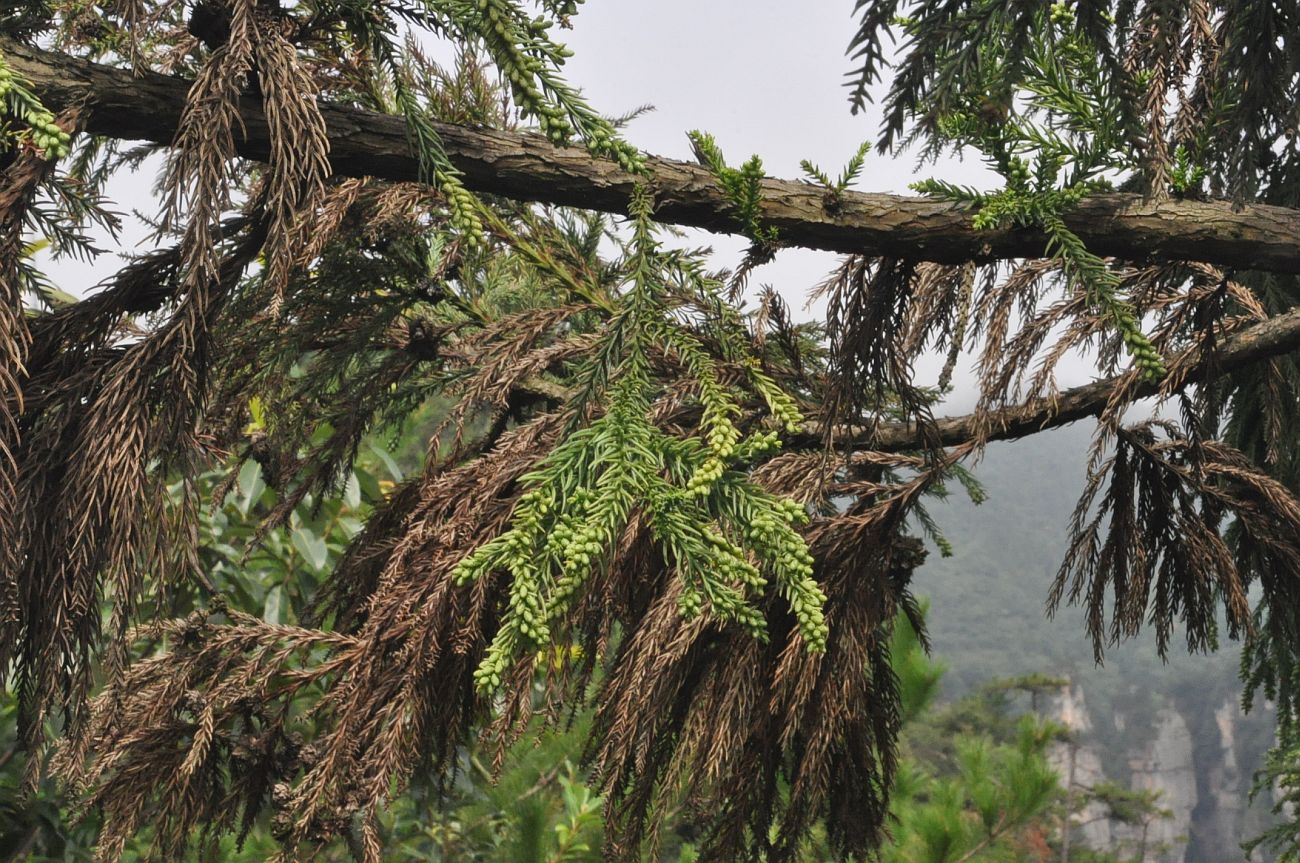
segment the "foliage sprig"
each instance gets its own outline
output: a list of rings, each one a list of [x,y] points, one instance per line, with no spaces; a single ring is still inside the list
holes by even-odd
[[[761,218],[762,191],[761,186],[764,174],[761,158],[754,154],[738,168],[728,166],[721,150],[713,136],[705,132],[693,129],[688,136],[697,159],[713,174],[731,206],[734,217],[742,233],[759,248],[770,249],[778,242],[778,229],[763,224]]]
[[[800,161],[800,166],[810,182],[823,187],[827,190],[830,202],[835,205],[839,204],[843,194],[854,181],[860,176],[866,157],[872,146],[871,141],[864,141],[834,181],[816,164],[807,159]]]
[[[1166,372],[1163,360],[1141,328],[1133,307],[1118,296],[1120,279],[1102,258],[1091,252],[1077,235],[1069,229],[1062,216],[1089,192],[1108,188],[1102,183],[1084,182],[1072,187],[1029,189],[1028,170],[1023,161],[1013,158],[1007,175],[1008,187],[995,193],[982,194],[936,180],[927,180],[912,184],[912,188],[924,194],[974,205],[978,208],[972,223],[977,229],[990,230],[1008,227],[1037,227],[1048,235],[1047,254],[1060,261],[1066,277],[1086,294],[1090,305],[1104,313],[1119,333],[1135,364],[1149,380],[1161,380]]]
[[[66,157],[70,151],[70,135],[55,122],[54,116],[26,86],[0,53],[0,150],[7,149],[11,142],[18,144],[27,142],[51,159],[60,159]],[[16,119],[25,124],[26,129],[16,130],[10,128],[7,119]]]
[[[540,130],[555,144],[567,144],[576,134],[593,154],[613,159],[629,173],[642,173],[645,168],[644,155],[620,137],[611,122],[594,111],[575,89],[557,75],[556,71],[573,54],[569,48],[548,38],[547,33],[553,23],[544,16],[529,18],[522,8],[510,0],[477,0],[476,9],[477,19],[471,28],[482,40],[508,82],[516,105],[527,115],[538,120]],[[551,13],[562,21],[576,12],[576,3],[551,4]]]
[[[745,478],[745,464],[781,446],[775,431],[759,431],[744,438],[733,420],[741,412],[735,395],[723,383],[716,363],[690,332],[671,319],[663,302],[665,257],[652,236],[649,197],[641,190],[633,204],[635,224],[629,290],[606,335],[607,343],[586,368],[587,391],[607,402],[604,414],[573,433],[522,480],[531,487],[516,504],[509,529],[459,562],[452,577],[464,584],[496,571],[509,572],[511,586],[504,620],[474,678],[480,689],[494,690],[515,658],[547,645],[561,633],[566,615],[596,568],[607,564],[630,518],[640,512],[681,584],[677,606],[688,619],[709,611],[717,620],[737,623],[756,637],[765,638],[765,617],[755,602],[771,576],[796,618],[808,650],[823,651],[827,636],[823,594],[813,577],[812,557],[796,527],[808,519],[801,504],[771,494]],[[691,381],[703,411],[702,437],[674,438],[650,422],[650,407],[665,383],[655,377],[652,356],[673,357]],[[767,402],[770,413],[788,430],[803,421],[793,400],[752,364],[747,367],[750,384]]]
[[[1173,192],[1178,195],[1185,196],[1196,195],[1200,190],[1201,185],[1205,179],[1207,171],[1204,165],[1193,159],[1187,147],[1181,144],[1175,148],[1174,159],[1170,173],[1170,185]]]

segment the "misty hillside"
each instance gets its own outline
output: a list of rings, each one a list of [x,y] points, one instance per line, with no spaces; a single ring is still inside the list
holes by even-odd
[[[1084,484],[1086,458],[1093,428],[1088,422],[1008,443],[992,443],[974,470],[990,498],[976,507],[960,491],[929,508],[953,547],[953,556],[945,558],[932,546],[926,564],[916,572],[915,591],[932,599],[930,630],[936,652],[950,663],[945,682],[953,696],[986,678],[1042,671],[1065,674],[1098,690],[1121,688],[1124,683],[1139,683],[1169,697],[1193,685],[1203,694],[1208,680],[1236,692],[1237,645],[1225,643],[1218,654],[1188,656],[1183,641],[1173,641],[1167,664],[1156,655],[1154,637],[1107,648],[1103,667],[1096,667],[1081,608],[1063,607],[1052,621],[1045,616],[1045,600],[1066,549],[1068,520]]]
[[[1043,605],[1065,551],[1067,522],[1082,488],[1093,424],[1086,422],[1014,442],[993,444],[974,470],[990,497],[978,507],[958,492],[930,509],[954,549],[947,559],[934,547],[913,580],[917,593],[931,599],[930,632],[935,654],[947,664],[945,697],[956,697],[990,679],[1039,672],[1069,677],[1074,684],[1068,711],[1084,710],[1086,744],[1105,777],[1136,787],[1160,787],[1167,807],[1177,810],[1171,836],[1186,839],[1163,859],[1190,862],[1243,858],[1237,843],[1255,833],[1267,816],[1268,800],[1246,806],[1253,773],[1273,739],[1273,720],[1263,703],[1247,717],[1240,712],[1239,646],[1226,641],[1216,655],[1188,655],[1183,641],[1172,642],[1167,664],[1158,658],[1153,636],[1106,649],[1104,666],[1095,666],[1081,608],[1063,607],[1053,621],[1046,618]]]

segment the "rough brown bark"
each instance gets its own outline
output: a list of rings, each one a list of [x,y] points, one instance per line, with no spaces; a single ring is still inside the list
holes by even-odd
[[[1042,256],[1045,237],[1033,230],[974,231],[969,212],[953,204],[923,198],[849,192],[833,205],[819,188],[803,183],[771,179],[764,181],[763,219],[778,229],[785,244],[844,253],[861,253],[943,262]],[[1235,210],[1227,203],[1182,201],[1146,202],[1133,195],[1108,194],[1088,197],[1065,219],[1094,252],[1135,261],[1154,259],[1199,260],[1230,267],[1300,273],[1300,211],[1257,205]],[[540,135],[439,125],[447,151],[473,190],[514,198],[623,214],[635,179],[608,162],[590,157],[584,150],[554,147]],[[31,81],[42,98],[55,105],[86,104],[86,130],[99,135],[166,144],[173,138],[189,82],[150,73],[135,78],[130,72],[40,50],[0,37],[0,49],[19,74]],[[322,109],[329,125],[333,168],[338,174],[415,180],[419,170],[400,118],[329,104]],[[722,232],[735,230],[725,202],[710,174],[698,165],[652,157],[649,167],[661,221]],[[240,154],[252,159],[268,158],[268,125],[256,100],[247,99],[242,112],[246,134],[239,143]]]
[[[1062,391],[1054,401],[1041,400],[994,413],[990,418],[988,440],[1011,440],[1101,414],[1126,379],[1116,376]],[[1263,360],[1300,349],[1300,308],[1243,329],[1225,341],[1217,350],[1212,361],[1194,355],[1186,365],[1191,371],[1179,380],[1178,388],[1203,380],[1211,374],[1224,374]],[[926,439],[916,425],[903,423],[884,423],[873,434],[858,430],[844,429],[837,437],[838,442],[851,448],[893,452],[921,448]],[[940,444],[952,446],[973,440],[979,432],[980,416],[969,414],[936,419],[932,431]],[[1158,395],[1162,385],[1142,380],[1130,391],[1133,400]],[[810,444],[821,437],[821,429],[810,427],[798,440]]]

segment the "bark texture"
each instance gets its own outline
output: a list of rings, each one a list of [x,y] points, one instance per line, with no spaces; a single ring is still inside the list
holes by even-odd
[[[850,192],[832,202],[821,188],[800,182],[765,179],[762,218],[778,229],[783,244],[844,253],[859,253],[947,263],[1042,256],[1046,239],[1036,230],[974,231],[969,212],[957,205],[919,197]],[[1197,260],[1235,268],[1300,274],[1300,211],[1258,204],[1236,209],[1224,202],[1146,201],[1131,195],[1109,194],[1088,197],[1065,220],[1095,253],[1141,262],[1150,259]],[[554,147],[541,135],[441,125],[437,128],[470,189],[513,198],[624,214],[635,179],[612,163],[591,157],[584,149]],[[175,132],[190,82],[155,74],[142,75],[40,50],[0,36],[0,51],[45,101],[57,106],[84,105],[87,131],[98,135],[168,144]],[[415,180],[419,172],[401,118],[326,104],[333,169],[337,174]],[[735,232],[726,202],[708,170],[690,163],[652,157],[649,170],[661,221],[719,232]],[[242,109],[245,133],[237,145],[242,156],[265,161],[270,145],[266,120],[257,101],[249,98]]]
[[[1284,313],[1241,330],[1224,342],[1211,357],[1192,355],[1177,364],[1188,372],[1175,378],[1176,385],[1141,380],[1127,391],[1131,396],[1128,401],[1174,392],[1189,384],[1204,380],[1212,374],[1224,374],[1260,361],[1300,349],[1300,309]],[[1036,401],[994,413],[987,419],[988,440],[1011,440],[1101,414],[1128,379],[1118,375],[1062,391],[1056,399]],[[930,439],[916,425],[904,423],[883,423],[873,431],[842,429],[836,437],[839,442],[857,449],[896,451],[921,448],[925,440],[937,438],[946,447],[970,441],[977,436],[984,418],[969,414],[935,419]],[[798,439],[805,444],[821,437],[821,427],[811,427]]]

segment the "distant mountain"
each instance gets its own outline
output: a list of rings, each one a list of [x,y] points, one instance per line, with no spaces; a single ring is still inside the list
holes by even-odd
[[[953,547],[952,557],[943,558],[935,547],[913,579],[916,592],[931,599],[929,627],[935,654],[947,664],[945,697],[956,697],[990,679],[1039,672],[1069,677],[1075,686],[1059,706],[1082,725],[1083,742],[1099,773],[1124,785],[1162,789],[1164,805],[1175,810],[1174,826],[1184,838],[1165,859],[1194,863],[1242,859],[1239,842],[1257,832],[1268,816],[1269,800],[1245,806],[1253,774],[1273,740],[1274,720],[1264,705],[1247,717],[1240,712],[1239,646],[1227,642],[1216,655],[1188,655],[1182,642],[1173,643],[1167,664],[1157,657],[1153,636],[1106,649],[1104,666],[1096,666],[1080,608],[1062,608],[1054,621],[1045,618],[1044,601],[1065,552],[1068,519],[1083,488],[1092,424],[1084,422],[1017,441],[992,445],[974,471],[990,495],[986,503],[976,506],[957,490],[948,500],[931,504],[929,509]]]

